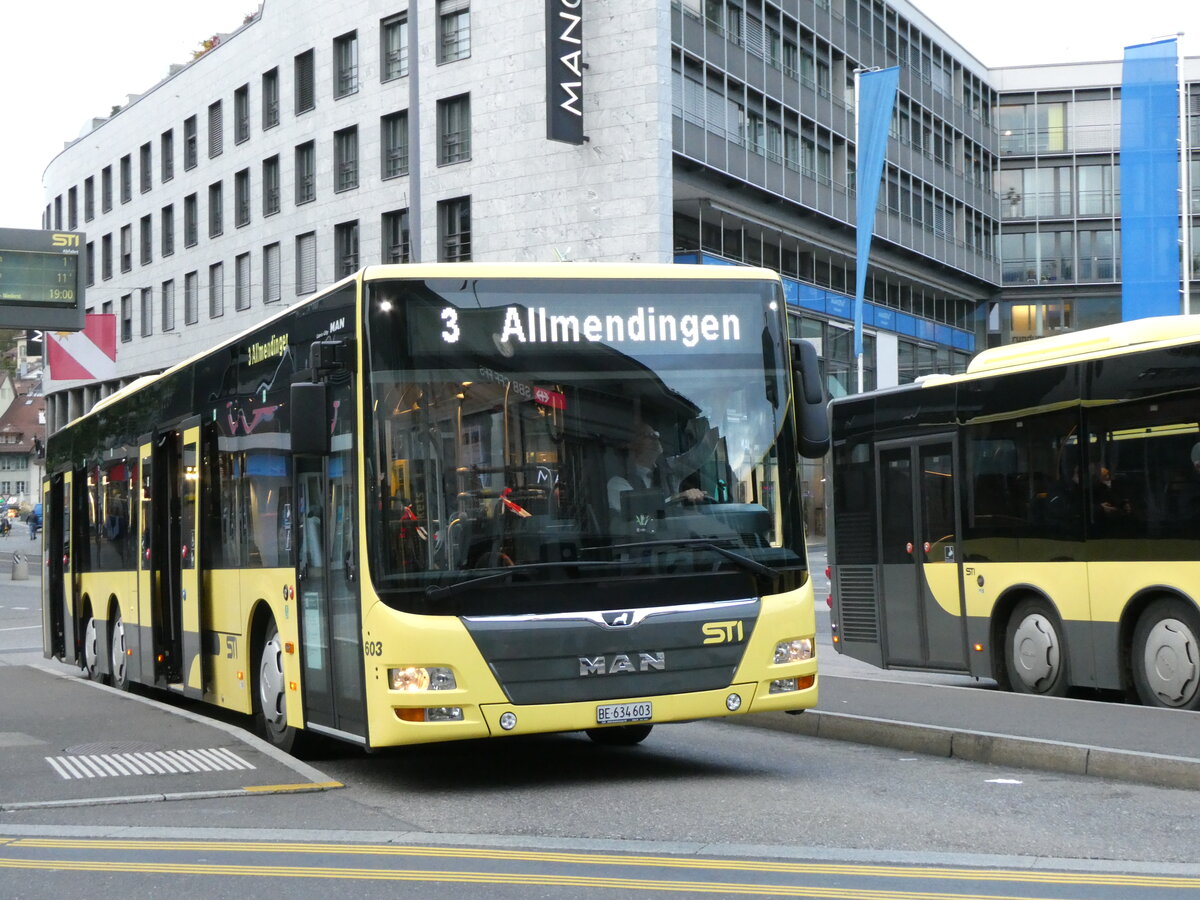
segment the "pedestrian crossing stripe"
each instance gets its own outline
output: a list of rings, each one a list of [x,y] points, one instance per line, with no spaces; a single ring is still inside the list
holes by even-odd
[[[171,775],[224,771],[252,770],[256,767],[225,747],[211,749],[173,750],[56,756],[44,758],[60,776],[66,780],[109,777]]]

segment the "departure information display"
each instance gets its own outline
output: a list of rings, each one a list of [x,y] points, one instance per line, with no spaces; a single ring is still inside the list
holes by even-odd
[[[0,228],[0,327],[17,327],[21,326],[65,329],[82,328],[84,312],[84,268],[86,257],[86,246],[81,233]]]
[[[74,304],[76,299],[76,285],[78,273],[78,255],[66,255],[44,252],[0,249],[0,301],[13,301],[27,303]]]

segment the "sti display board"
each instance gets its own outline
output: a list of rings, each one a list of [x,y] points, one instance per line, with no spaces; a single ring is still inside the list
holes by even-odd
[[[85,320],[85,239],[83,233],[0,228],[0,327],[75,330],[83,329]]]

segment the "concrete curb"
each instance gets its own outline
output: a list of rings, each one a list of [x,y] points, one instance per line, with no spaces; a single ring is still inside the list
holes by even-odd
[[[1200,759],[1127,751],[981,732],[974,732],[921,724],[810,710],[800,715],[764,713],[726,718],[725,722],[834,740],[839,740],[1000,766],[1015,767],[1136,782],[1171,788],[1200,789]]]

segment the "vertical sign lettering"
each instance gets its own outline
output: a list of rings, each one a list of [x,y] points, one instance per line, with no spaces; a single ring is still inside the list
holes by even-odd
[[[583,49],[582,0],[546,0],[546,38],[547,54],[546,81],[547,139],[575,144],[583,144]]]

